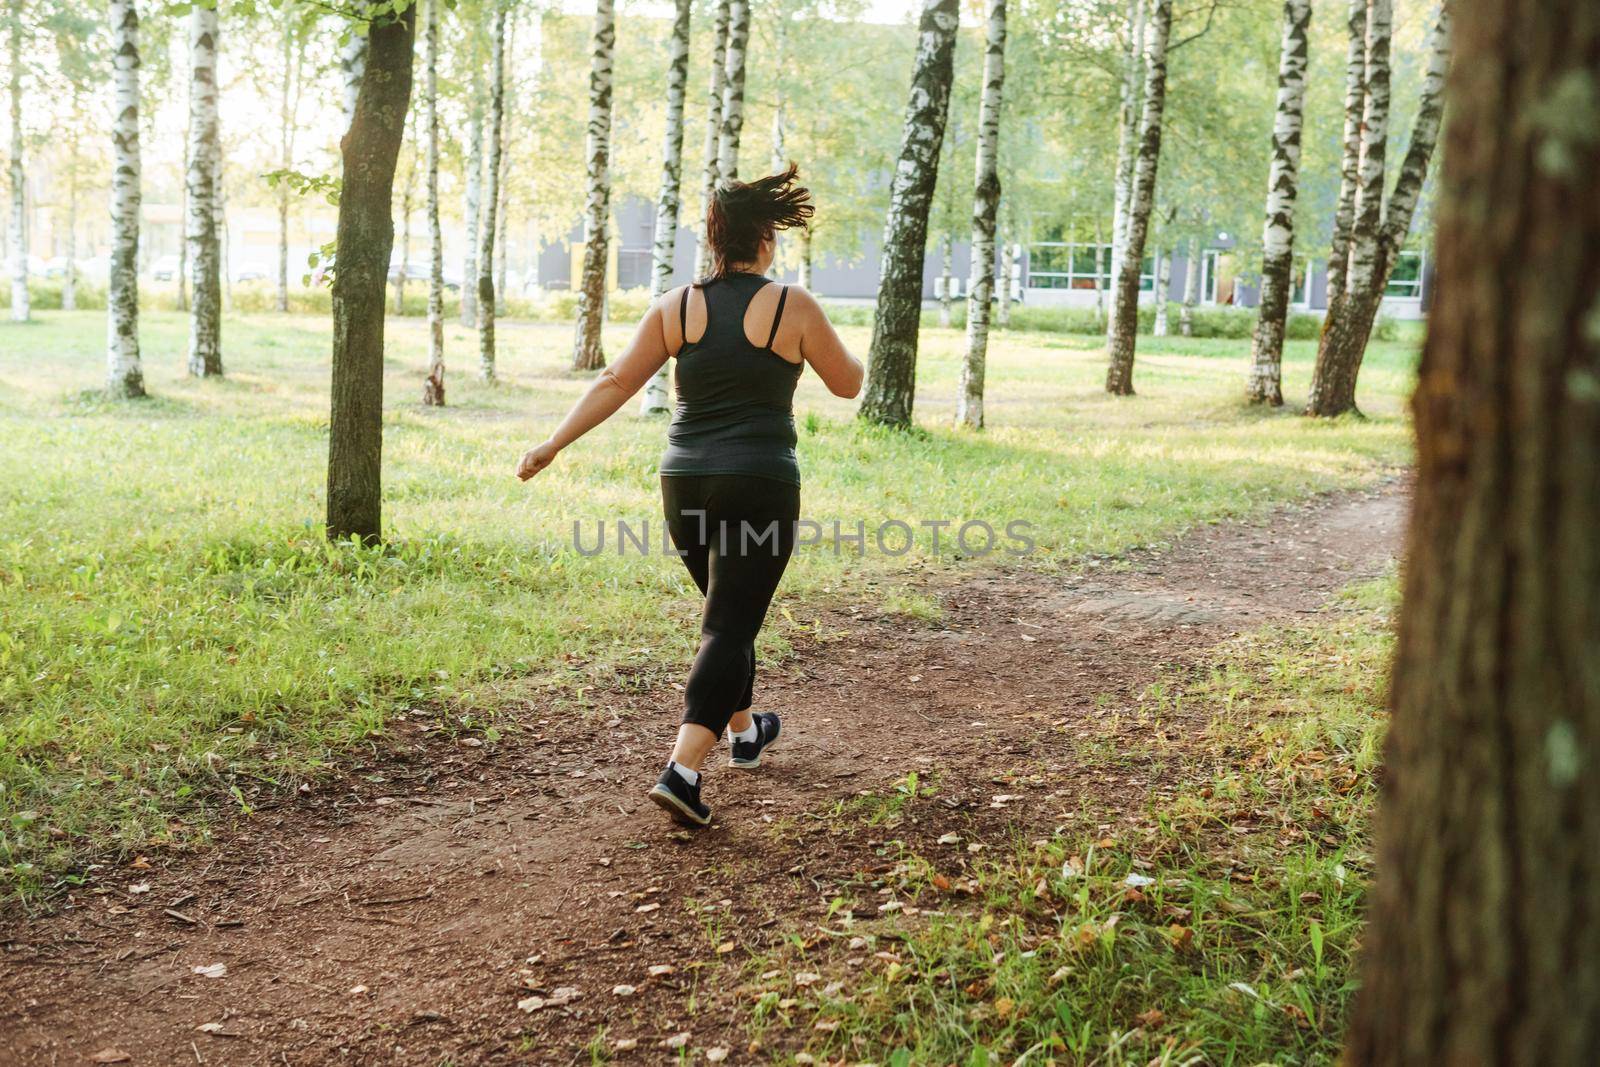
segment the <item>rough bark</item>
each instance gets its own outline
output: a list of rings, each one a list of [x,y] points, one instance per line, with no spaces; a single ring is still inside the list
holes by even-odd
[[[482,215],[483,134],[484,119],[481,80],[474,76],[468,134],[468,148],[463,203],[463,220],[466,233],[466,247],[463,263],[460,306],[460,321],[462,325],[475,327],[477,322],[476,280],[478,276],[478,260]]]
[[[1114,198],[1111,243],[1111,277],[1116,278],[1119,274],[1128,231],[1129,208],[1133,191],[1136,146],[1138,142],[1142,84],[1145,74],[1144,38],[1145,32],[1146,0],[1128,0],[1128,36],[1124,57],[1119,99],[1118,124],[1118,149],[1114,179]],[[1113,323],[1107,322],[1107,342],[1109,347]]]
[[[997,214],[1001,192],[998,168],[998,138],[1002,103],[1007,10],[1005,0],[987,0],[985,14],[985,53],[979,115],[966,330],[967,350],[963,365],[956,414],[956,423],[980,430],[984,425],[983,398],[996,257]]]
[[[935,188],[953,78],[953,57],[959,17],[958,0],[924,0],[902,142],[893,179],[884,236],[879,291],[868,360],[867,387],[859,415],[868,421],[897,428],[909,428],[912,419],[921,306],[922,278],[929,211]]]
[[[426,208],[429,237],[430,268],[428,301],[429,359],[422,400],[427,406],[444,406],[446,402],[443,311],[443,243],[439,201],[440,126],[438,112],[438,64],[440,52],[440,0],[427,0],[424,31],[426,53],[425,86],[426,160]]]
[[[491,41],[487,160],[481,242],[479,247],[476,304],[479,341],[479,378],[487,383],[496,379],[496,358],[494,253],[500,192],[505,98],[505,56],[506,0],[494,0],[491,33]]]
[[[705,239],[704,220],[720,175],[718,160],[726,69],[726,57],[731,15],[731,0],[717,0],[713,12],[713,52],[710,64],[710,82],[707,101],[707,121],[704,146],[701,223],[696,258],[695,273],[697,278],[706,276],[711,263],[711,254]]]
[[[1155,272],[1154,313],[1152,335],[1158,337],[1169,336],[1168,299],[1168,290],[1170,283],[1171,253],[1158,245],[1155,250]]]
[[[1308,51],[1308,31],[1311,14],[1311,0],[1284,0],[1276,107],[1263,230],[1263,263],[1258,317],[1253,336],[1251,364],[1247,382],[1247,397],[1251,402],[1282,405],[1281,366],[1288,305],[1293,276],[1294,211],[1297,196]]]
[[[137,262],[141,210],[140,91],[139,24],[135,0],[110,0],[108,7],[113,89],[111,203],[112,246],[109,259],[107,310],[107,390],[115,397],[135,398],[145,396],[138,331],[139,304]]]
[[[23,29],[22,0],[11,0],[9,15],[9,101],[11,134],[9,163],[10,209],[8,244],[12,259],[11,286],[11,319],[15,322],[28,322],[31,316],[31,304],[29,288],[24,142],[22,124],[23,85],[22,81]]]
[[[1179,317],[1179,332],[1181,336],[1188,337],[1193,335],[1193,316],[1199,301],[1201,276],[1203,268],[1202,252],[1198,238],[1192,236],[1188,242],[1186,253],[1186,263],[1183,296]]]
[[[1441,7],[1430,31],[1426,47],[1427,65],[1410,142],[1388,204],[1383,204],[1383,149],[1370,142],[1372,99],[1381,94],[1386,118],[1388,89],[1387,46],[1368,52],[1369,87],[1362,171],[1346,291],[1330,305],[1321,334],[1306,413],[1327,418],[1356,410],[1356,387],[1362,360],[1397,254],[1406,239],[1438,137],[1451,44],[1449,7]],[[1388,38],[1388,10],[1374,0],[1372,24],[1382,16],[1383,37]],[[1374,54],[1382,60],[1382,71],[1374,67]]]
[[[1600,73],[1600,21],[1590,0],[1452,0],[1457,42],[1434,258],[1438,282],[1413,402],[1417,443],[1417,489],[1411,522],[1378,828],[1377,873],[1363,943],[1360,986],[1343,1062],[1359,1067],[1420,1064],[1589,1066],[1600,1046],[1600,807],[1593,798],[1593,769],[1600,765],[1600,414],[1600,145],[1596,80]]]
[[[667,106],[661,179],[657,198],[652,261],[651,300],[658,300],[670,287],[674,264],[681,195],[682,152],[693,0],[677,0],[670,40],[667,79]],[[664,365],[645,387],[639,413],[646,415],[668,411],[670,370]]]
[[[1138,294],[1144,251],[1153,205],[1161,145],[1167,69],[1167,49],[1172,19],[1172,0],[1153,0],[1148,33],[1145,82],[1140,144],[1128,214],[1128,225],[1121,268],[1117,274],[1106,390],[1115,395],[1132,395],[1134,362],[1138,320]]]
[[[1328,266],[1327,297],[1330,302],[1338,298],[1344,290],[1359,173],[1362,117],[1365,100],[1366,38],[1369,0],[1349,0],[1347,12],[1347,47],[1341,163],[1341,184],[1336,206]]]
[[[731,0],[729,7],[730,16],[725,59],[726,67],[718,144],[718,171],[721,180],[737,179],[739,153],[744,119],[745,75],[751,16],[749,0]]]
[[[367,59],[351,126],[342,143],[343,177],[336,236],[337,250],[332,296],[333,326],[332,375],[326,530],[330,539],[376,542],[381,536],[381,458],[386,275],[394,237],[392,202],[395,171],[410,101],[416,12],[414,4],[399,15],[375,21],[371,26]]]
[[[585,244],[573,361],[573,370],[596,370],[606,365],[602,342],[608,249],[607,225],[609,213],[613,65],[615,41],[614,0],[598,0],[592,42],[589,92],[590,104],[586,141],[587,157],[587,206],[585,222]]]
[[[189,47],[191,62],[189,123],[190,127],[186,231],[192,297],[188,365],[190,375],[203,378],[222,374],[221,329],[223,261],[219,223],[220,150],[217,73],[217,51],[219,44],[219,22],[217,9],[195,5],[189,15]]]

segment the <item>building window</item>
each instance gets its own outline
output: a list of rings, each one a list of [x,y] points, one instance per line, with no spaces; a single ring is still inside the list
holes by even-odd
[[[1401,251],[1397,255],[1384,296],[1406,299],[1419,299],[1421,295],[1422,279],[1424,260],[1421,252],[1413,251]]]
[[[1103,244],[1064,242],[1040,242],[1029,246],[1028,287],[1039,289],[1065,289],[1094,290],[1097,266],[1100,270],[1101,289],[1109,290],[1113,284],[1111,273],[1111,246]],[[1154,289],[1154,258],[1148,255],[1144,260],[1139,290],[1148,292]]]

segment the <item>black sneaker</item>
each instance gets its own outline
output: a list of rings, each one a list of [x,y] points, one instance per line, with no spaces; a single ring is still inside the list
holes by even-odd
[[[700,782],[690,785],[670,763],[648,794],[650,799],[665,810],[676,821],[684,825],[703,828],[711,822],[711,809],[700,801]]]
[[[775,713],[757,713],[753,717],[757,733],[756,740],[749,742],[732,741],[732,754],[729,765],[736,768],[753,769],[759,767],[763,752],[770,748],[777,740],[781,731],[781,721]]]

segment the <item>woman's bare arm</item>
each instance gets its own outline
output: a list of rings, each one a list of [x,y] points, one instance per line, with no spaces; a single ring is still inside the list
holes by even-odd
[[[800,314],[802,322],[800,356],[811,365],[833,395],[848,399],[857,396],[863,383],[864,371],[862,363],[848,351],[819,304],[811,294],[799,286],[791,286],[788,305]]]
[[[663,366],[669,357],[669,328],[673,335],[671,344],[678,344],[676,321],[670,321],[665,309],[681,295],[675,289],[657,301],[642,318],[633,338],[622,354],[605,369],[572,408],[550,437],[524,454],[517,467],[517,476],[525,482],[548,466],[559,452],[613,415]]]

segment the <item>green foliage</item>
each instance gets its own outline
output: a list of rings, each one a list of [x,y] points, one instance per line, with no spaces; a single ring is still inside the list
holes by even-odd
[[[446,325],[450,407],[420,407],[428,337],[422,318],[390,318],[385,335],[385,547],[329,546],[321,538],[327,411],[327,319],[239,312],[227,325],[227,377],[201,381],[185,374],[186,316],[148,309],[140,321],[149,401],[117,402],[104,397],[104,313],[43,311],[0,343],[0,418],[7,439],[29,443],[0,457],[0,783],[1,869],[18,865],[16,888],[50,886],[88,851],[168,848],[200,837],[216,807],[254,806],[322,770],[414,708],[455,730],[483,731],[530,686],[566,692],[627,673],[677,671],[693,652],[694,587],[673,558],[579,554],[571,546],[574,523],[657,521],[662,421],[619,415],[525,487],[510,472],[531,436],[552,426],[588,382],[568,372],[569,325],[505,322],[498,385],[458,370],[475,362],[475,334]],[[807,514],[849,528],[893,518],[1030,522],[1040,552],[1027,563],[1049,570],[1083,554],[1158,541],[1207,518],[1247,514],[1308,491],[1356,484],[1410,457],[1402,400],[1412,381],[1411,348],[1375,343],[1363,374],[1362,419],[1327,423],[1247,409],[1240,401],[1246,353],[1237,341],[1151,341],[1142,357],[1139,399],[1106,398],[1099,339],[1012,332],[991,343],[989,431],[976,435],[948,425],[965,340],[957,330],[929,330],[922,337],[917,434],[873,431],[807,374],[797,399]],[[915,617],[931,610],[900,577],[932,551],[923,539],[906,558],[805,550],[793,562],[762,655],[780,657],[819,599],[868,596]],[[1289,343],[1285,386],[1292,399],[1309,382],[1310,345]],[[607,327],[608,352],[626,343],[632,324]],[[867,334],[847,325],[843,338],[859,351]]]

